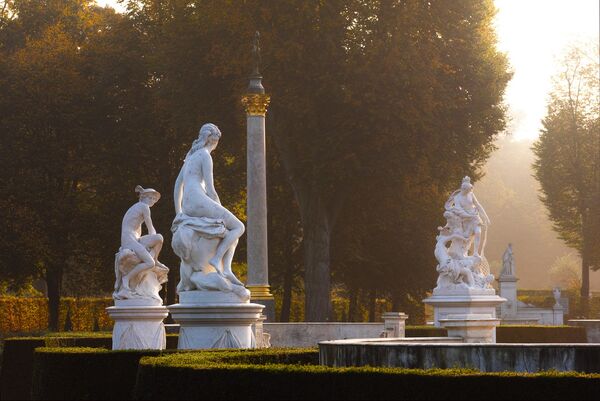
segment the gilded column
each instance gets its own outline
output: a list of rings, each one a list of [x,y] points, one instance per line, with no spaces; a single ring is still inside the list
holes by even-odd
[[[262,78],[258,71],[259,48],[257,36],[254,43],[255,66],[253,73],[250,77],[250,83],[246,94],[242,96],[242,102],[245,108],[247,116],[247,257],[248,269],[246,286],[251,292],[251,301],[257,303],[265,305],[264,313],[269,321],[274,321],[274,299],[270,291],[268,276],[267,209],[266,174],[265,118],[270,99],[270,95],[266,94],[261,82]]]

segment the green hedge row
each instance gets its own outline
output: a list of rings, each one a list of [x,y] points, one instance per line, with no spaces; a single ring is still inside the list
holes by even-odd
[[[134,399],[151,400],[176,399],[214,399],[261,400],[284,399],[478,399],[597,399],[597,389],[600,384],[600,375],[550,372],[536,374],[498,373],[483,373],[461,369],[428,370],[362,367],[358,368],[333,368],[317,365],[318,353],[315,349],[285,349],[185,352],[157,355],[159,352],[126,351],[114,352],[101,349],[66,349],[46,348],[36,350],[33,390],[34,399],[128,399],[132,394]]]
[[[500,343],[587,343],[587,339],[585,327],[559,326],[498,326],[496,329],[497,342]]]
[[[93,333],[54,333],[41,337],[18,337],[5,339],[0,373],[0,400],[21,399],[30,399],[32,380],[34,350],[39,347],[85,347],[98,348],[110,350],[112,346],[112,336],[111,332]],[[167,335],[167,349],[177,349],[178,335]]]
[[[112,351],[102,348],[82,348],[37,348],[35,352],[31,393],[32,399],[37,400],[122,400],[131,399],[136,380],[139,361],[143,356],[156,356],[165,351],[152,350],[134,351]]]
[[[111,333],[57,333],[43,337],[31,337],[9,338],[5,342],[0,373],[0,399],[29,399],[33,366],[33,359],[34,349],[38,347],[89,347],[110,349],[112,345]],[[497,341],[501,343],[520,343],[524,342],[537,343],[569,343],[586,342],[585,328],[581,327],[555,326],[499,326],[497,330]],[[410,326],[406,328],[406,337],[443,337],[447,335],[445,329],[426,326]],[[178,335],[167,335],[167,349],[177,349]]]
[[[421,370],[365,367],[357,368],[332,368],[299,363],[280,364],[281,354],[295,353],[289,350],[230,352],[225,354],[200,352],[141,359],[135,395],[137,399],[151,400],[168,398],[183,399],[242,399],[247,400],[270,399],[480,399],[531,399],[532,395],[545,399],[594,399],[596,395],[594,388],[600,384],[600,375],[545,373],[538,374],[484,373],[456,369],[444,370]],[[198,387],[179,385],[176,392],[168,391],[176,383],[193,383]],[[300,351],[299,355],[304,359],[310,358],[310,351]],[[263,387],[256,383],[267,383]]]
[[[496,327],[496,341],[499,343],[587,343],[586,331],[584,327],[561,326],[528,326],[507,325]],[[446,337],[447,333],[446,329],[428,326],[407,326],[405,333],[406,337]]]

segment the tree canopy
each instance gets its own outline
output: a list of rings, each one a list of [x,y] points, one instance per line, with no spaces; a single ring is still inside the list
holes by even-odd
[[[589,295],[589,269],[600,270],[600,186],[600,65],[598,61],[598,46],[591,45],[574,45],[566,53],[561,64],[562,70],[555,78],[555,86],[550,98],[540,137],[533,147],[536,158],[534,165],[535,176],[540,183],[542,192],[541,199],[547,208],[549,216],[559,237],[570,247],[578,251],[582,259],[581,294],[586,299]]]
[[[128,13],[121,15],[82,0],[54,1],[12,0],[3,13],[0,28],[0,121],[2,158],[10,161],[2,173],[1,197],[6,247],[24,252],[2,252],[2,268],[15,274],[33,274],[34,267],[42,270],[59,296],[63,266],[69,271],[84,266],[102,273],[97,286],[109,290],[112,277],[111,258],[118,247],[120,217],[132,200],[131,191],[137,183],[156,187],[164,196],[153,211],[158,229],[166,236],[173,215],[171,187],[184,156],[202,122],[215,122],[225,134],[214,157],[217,188],[226,206],[243,219],[245,206],[245,118],[240,102],[251,68],[250,40],[257,29],[261,32],[264,85],[273,98],[267,117],[270,272],[275,290],[285,294],[284,310],[295,288],[304,289],[307,320],[329,320],[331,283],[347,288],[349,295],[363,291],[392,298],[398,307],[410,297],[419,297],[434,284],[435,262],[431,251],[445,198],[465,174],[478,177],[479,169],[490,153],[495,135],[504,129],[503,91],[510,77],[505,56],[497,50],[492,21],[495,12],[493,1],[343,0],[249,0],[242,2],[211,0],[141,0],[128,2]],[[177,281],[176,259],[165,246],[166,262],[171,267],[170,286]],[[236,255],[243,262],[243,242]]]

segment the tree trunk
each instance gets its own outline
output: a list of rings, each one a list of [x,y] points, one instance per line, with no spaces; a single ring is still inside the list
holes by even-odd
[[[590,277],[590,254],[589,245],[590,243],[588,225],[587,227],[588,219],[584,209],[582,216],[582,250],[581,254],[582,260],[581,288],[580,292],[582,315],[587,318],[589,311]]]
[[[354,288],[351,288],[350,291],[349,300],[348,317],[348,321],[353,322],[357,321],[357,316],[356,318],[357,312],[358,290]]]
[[[63,271],[62,266],[49,266],[46,273],[46,278],[48,290],[48,309],[49,327],[50,331],[59,331],[59,321],[60,299],[62,283],[62,277]]]
[[[286,264],[284,275],[283,288],[283,293],[282,306],[280,314],[280,322],[289,322],[290,317],[292,296],[293,276],[293,264],[290,259],[290,262]],[[291,254],[287,255],[291,258]]]
[[[330,243],[331,235],[328,216],[324,205],[318,194],[312,196],[307,205],[301,205],[303,212],[303,239],[305,270],[305,320],[317,322],[329,320],[331,300],[330,289]]]
[[[376,291],[377,290],[373,289],[369,291],[369,308],[368,315],[369,322],[375,322],[376,318],[375,313],[376,315]]]

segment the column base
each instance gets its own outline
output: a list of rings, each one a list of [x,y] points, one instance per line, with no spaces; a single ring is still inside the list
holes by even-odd
[[[265,306],[263,313],[266,317],[268,322],[275,322],[275,303],[273,295],[270,292],[270,285],[247,285],[248,290],[250,290],[251,294],[251,302]]]

